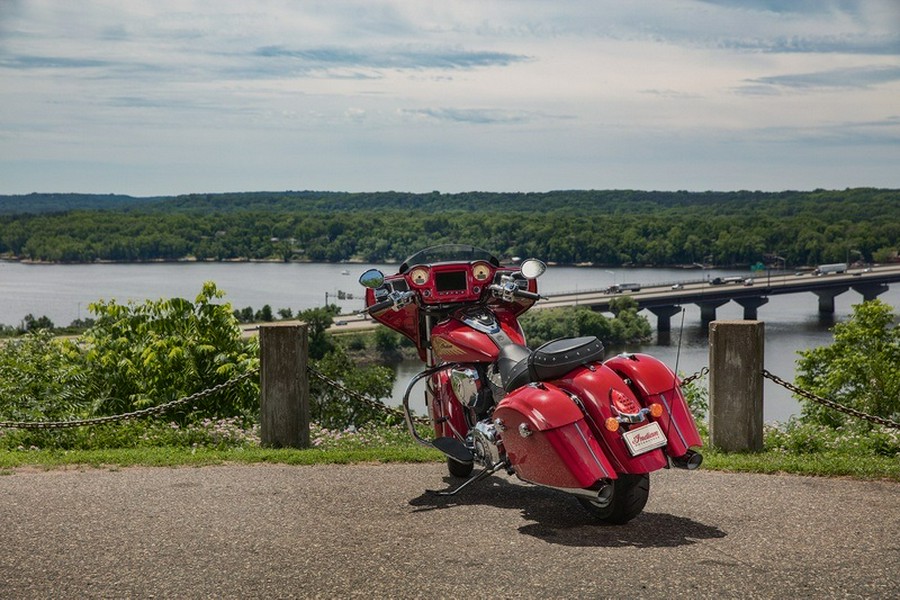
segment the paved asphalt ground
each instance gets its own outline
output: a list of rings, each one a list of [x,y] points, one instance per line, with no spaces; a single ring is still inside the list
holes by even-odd
[[[650,502],[642,515],[624,527],[594,525],[576,501],[561,493],[525,485],[500,475],[451,501],[424,494],[425,489],[448,484],[443,464],[296,467],[272,465],[67,471],[16,471],[0,476],[0,598],[350,598],[900,598],[900,483],[665,470],[652,476]]]

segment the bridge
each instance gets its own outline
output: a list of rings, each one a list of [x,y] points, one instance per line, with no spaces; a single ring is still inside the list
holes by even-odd
[[[648,310],[657,316],[657,331],[671,330],[671,317],[680,312],[682,304],[694,304],[700,307],[702,321],[706,324],[716,319],[716,309],[733,300],[744,308],[744,319],[756,320],[758,308],[767,303],[771,295],[811,292],[818,296],[818,311],[825,314],[835,313],[835,297],[851,289],[861,294],[864,300],[870,300],[887,291],[889,283],[900,282],[900,264],[863,269],[852,269],[844,273],[817,275],[810,272],[802,273],[772,272],[727,283],[715,284],[705,279],[665,285],[650,285],[637,291],[615,294],[602,290],[551,295],[548,300],[540,302],[536,307],[549,308],[577,305],[589,306],[593,310],[601,312],[609,311],[610,303],[616,298],[627,295],[636,301],[639,308]]]
[[[811,272],[799,273],[778,271],[741,279],[737,282],[713,285],[706,278],[662,285],[657,284],[642,286],[639,291],[613,294],[605,290],[583,291],[548,295],[548,299],[535,304],[535,309],[554,308],[573,306],[588,306],[597,312],[608,312],[612,300],[627,294],[637,302],[639,309],[645,309],[657,316],[657,331],[671,331],[671,317],[679,313],[683,304],[699,305],[704,326],[716,319],[716,309],[733,300],[744,308],[743,319],[756,320],[758,308],[766,304],[771,295],[811,292],[818,296],[818,311],[827,315],[835,311],[834,298],[851,289],[861,294],[864,300],[870,300],[887,291],[889,283],[900,282],[900,264],[862,269],[852,269],[846,273],[817,276]],[[330,329],[331,333],[350,332],[375,328],[373,321],[360,315],[342,315],[335,318],[335,323]],[[744,285],[748,278],[752,285]]]

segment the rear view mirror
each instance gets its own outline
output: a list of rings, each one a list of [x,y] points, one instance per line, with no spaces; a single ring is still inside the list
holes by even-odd
[[[546,271],[546,265],[541,260],[531,258],[533,259],[527,259],[521,263],[520,269],[523,276],[527,279],[536,279]]]
[[[362,274],[359,279],[359,283],[366,288],[377,289],[383,286],[384,282],[384,275],[379,269],[370,269]]]

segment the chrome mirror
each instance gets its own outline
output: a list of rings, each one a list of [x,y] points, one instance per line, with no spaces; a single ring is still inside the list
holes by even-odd
[[[370,269],[362,274],[359,279],[359,283],[366,288],[376,289],[382,287],[384,284],[384,275],[379,269]]]
[[[531,258],[533,259],[527,259],[521,263],[520,269],[523,276],[527,279],[536,279],[546,271],[546,265],[541,260]]]

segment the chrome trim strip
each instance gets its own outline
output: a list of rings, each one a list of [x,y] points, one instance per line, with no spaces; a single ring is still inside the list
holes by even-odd
[[[597,437],[598,443],[605,447],[610,460],[613,465],[618,465],[618,468],[623,471],[625,470],[624,466],[613,451],[613,450],[609,443],[603,435],[601,429],[597,423],[589,413],[584,405],[582,400],[576,395],[568,391],[564,390],[579,408],[586,419],[590,422],[600,435]]]
[[[668,402],[666,399],[664,394],[660,393],[659,396],[662,401],[665,408],[669,416],[670,426],[674,426],[675,430],[684,446],[687,447],[687,444],[685,438],[675,420]]]
[[[588,441],[585,435],[581,430],[577,422],[573,423],[573,424],[581,437],[585,445],[598,466],[605,477],[609,478],[610,476],[606,469],[603,466],[603,465],[590,446]]]

